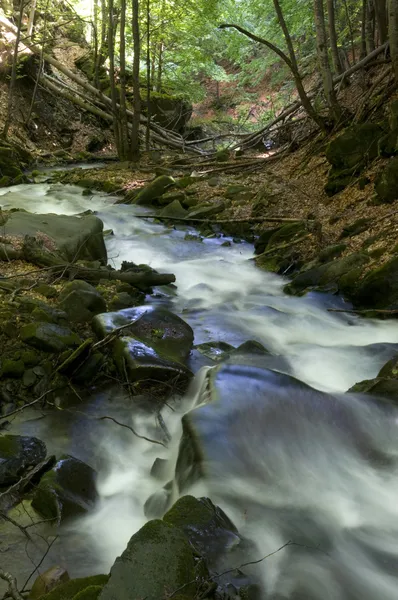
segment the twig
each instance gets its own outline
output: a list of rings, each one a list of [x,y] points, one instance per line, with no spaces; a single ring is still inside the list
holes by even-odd
[[[0,420],[9,418],[9,417],[14,415],[26,409],[27,408],[32,406],[36,404],[40,401],[46,396],[56,390],[54,389],[56,388],[48,390],[39,397],[31,402],[3,416],[0,416]]]
[[[122,427],[128,429],[137,437],[144,440],[148,441],[148,442],[160,445],[164,447],[167,447],[163,442],[155,440],[139,434],[130,426],[122,423],[118,421],[114,418],[110,416],[104,416],[102,417],[96,417],[97,420],[110,420]]]
[[[24,526],[21,525],[16,521],[3,512],[0,512],[0,518],[4,519],[5,521],[9,522],[16,527],[26,536],[29,541],[33,542],[32,538],[31,537]]]
[[[130,321],[130,322],[121,326],[116,328],[106,335],[103,339],[98,342],[97,342],[92,346],[92,350],[97,350],[97,349],[106,345],[118,336],[118,332],[119,333],[124,330],[131,326],[135,321]]]
[[[248,260],[253,261],[263,256],[265,256],[288,247],[294,244],[297,244],[304,240],[312,234],[309,233],[304,235],[299,238],[283,244],[276,246],[257,255],[248,259]]]
[[[15,600],[25,600],[18,590],[17,585],[17,579],[10,574],[2,569],[0,569],[0,579],[2,579],[7,582],[8,582],[9,593],[11,597]]]
[[[21,592],[24,592],[26,587],[28,583],[32,577],[38,570],[42,564],[49,553],[53,545],[58,538],[58,535],[53,538],[53,539],[49,544],[48,542],[48,547],[46,551],[38,564],[29,576],[25,582],[22,588]]]

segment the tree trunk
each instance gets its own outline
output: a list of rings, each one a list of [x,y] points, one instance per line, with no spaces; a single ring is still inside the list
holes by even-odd
[[[361,25],[361,45],[360,60],[366,57],[367,52],[366,35],[366,31],[367,23],[366,25],[367,17],[367,0],[362,0],[362,4]]]
[[[343,0],[344,5],[346,14],[347,24],[349,29],[350,35],[350,40],[353,64],[355,64],[356,60],[355,46],[354,41],[354,34],[351,20],[350,13],[347,2],[347,0]]]
[[[21,28],[23,16],[24,6],[24,1],[20,0],[20,8],[18,18],[18,22],[14,50],[12,65],[11,78],[8,93],[7,114],[3,129],[2,136],[7,140],[10,125],[12,120],[13,98],[17,74],[18,55],[19,45],[21,34]]]
[[[133,67],[133,109],[134,115],[132,125],[131,152],[133,160],[138,160],[140,155],[140,150],[139,129],[141,110],[140,81],[139,77],[140,57],[140,39],[139,16],[139,0],[132,0],[132,26],[134,50]]]
[[[375,50],[374,29],[374,21],[375,17],[374,12],[374,8],[372,0],[366,0],[366,8],[367,12],[366,19],[366,46],[367,54],[369,54]]]
[[[277,9],[278,18],[287,39],[286,41],[288,45],[290,55],[290,59],[285,53],[272,43],[254,34],[235,24],[223,24],[219,25],[219,29],[230,28],[234,28],[251,39],[264,45],[277,54],[287,65],[291,71],[295,80],[296,87],[303,107],[311,119],[313,119],[324,132],[326,130],[324,121],[321,116],[317,114],[310,101],[303,85],[300,73],[299,73],[296,59],[292,43],[278,0],[274,0],[275,7],[279,7]]]
[[[126,14],[126,0],[121,0],[120,3],[121,10],[120,21],[120,71],[120,156],[121,160],[128,160],[130,156],[127,113],[126,98],[126,51],[125,36]]]
[[[318,58],[323,82],[323,87],[326,100],[330,113],[335,122],[339,119],[341,112],[337,99],[334,88],[332,75],[329,62],[327,45],[325,21],[323,4],[323,0],[314,0],[314,9]]]
[[[150,47],[151,37],[150,33],[151,15],[150,10],[151,6],[150,4],[150,0],[147,0],[146,11],[146,41],[147,45],[146,54],[146,80],[147,102],[147,119],[146,134],[145,139],[146,151],[149,152],[150,148],[150,133],[151,111],[150,112],[151,104],[151,56]]]
[[[32,3],[28,21],[27,28],[27,36],[30,37],[32,36],[34,21],[36,9],[37,0],[32,0]]]
[[[36,100],[39,83],[43,71],[44,61],[44,56],[45,46],[47,42],[48,24],[48,14],[49,4],[50,0],[47,0],[46,3],[44,15],[43,34],[41,45],[40,57],[38,71],[33,92],[30,105],[27,116],[25,121],[25,125],[28,125],[31,118],[31,116]]]
[[[114,54],[115,50],[114,31],[114,23],[115,19],[114,8],[114,4],[113,0],[109,0],[108,6],[109,10],[108,31],[108,41],[110,72],[109,72],[112,106],[112,110],[114,118],[113,124],[115,143],[117,150],[118,157],[122,160],[120,128],[117,95],[117,91],[115,79],[115,67]]]
[[[336,29],[335,22],[335,7],[334,0],[327,0],[328,17],[329,27],[329,33],[333,65],[335,73],[339,75],[343,72],[343,68],[341,63],[338,49]]]
[[[163,42],[160,42],[158,48],[158,63],[157,74],[156,91],[161,94],[162,88],[163,66],[163,58],[164,46]]]
[[[377,25],[378,29],[379,39],[379,43],[383,44],[387,41],[388,37],[388,26],[386,6],[386,0],[373,0],[374,4]]]
[[[391,57],[394,74],[396,83],[398,83],[398,0],[389,0],[389,37]]]

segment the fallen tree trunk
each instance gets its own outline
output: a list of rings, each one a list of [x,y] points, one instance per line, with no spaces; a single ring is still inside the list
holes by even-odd
[[[112,270],[105,268],[101,268],[95,269],[82,266],[72,263],[66,263],[60,257],[38,243],[34,237],[26,236],[22,247],[18,249],[8,247],[4,253],[4,248],[5,244],[0,244],[0,258],[7,261],[16,260],[24,260],[40,267],[46,267],[50,273],[63,277],[84,279],[86,281],[97,283],[102,279],[120,281],[141,288],[145,288],[173,283],[176,279],[174,274],[167,273],[165,274],[152,271],[140,271],[142,272]]]
[[[293,223],[302,221],[304,219],[296,218],[274,217],[253,217],[238,219],[240,218],[220,219],[218,220],[209,218],[205,219],[201,219],[185,217],[178,217],[164,216],[153,214],[148,215],[134,215],[134,218],[152,218],[162,220],[166,220],[191,223],[193,222],[198,223],[210,223],[214,224],[231,223],[240,223],[251,222],[255,223],[268,222],[282,222]]]

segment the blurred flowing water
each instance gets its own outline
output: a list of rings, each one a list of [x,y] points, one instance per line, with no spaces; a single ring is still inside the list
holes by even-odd
[[[159,288],[147,303],[160,303],[181,316],[194,328],[196,344],[216,339],[237,345],[249,339],[257,340],[276,356],[273,368],[290,374],[316,389],[334,395],[343,408],[349,402],[351,425],[365,432],[374,448],[389,459],[387,467],[376,466],[360,455],[333,415],[326,413],[311,392],[303,393],[277,391],[271,408],[258,411],[259,399],[246,391],[244,382],[234,393],[242,396],[233,437],[227,439],[227,461],[221,456],[209,466],[209,479],[194,488],[193,493],[208,495],[225,509],[242,533],[256,543],[258,559],[291,540],[301,545],[287,548],[252,569],[262,578],[268,597],[314,600],[393,600],[398,594],[398,481],[395,461],[398,454],[397,415],[352,395],[342,395],[356,382],[374,377],[384,363],[396,353],[398,341],[398,321],[376,321],[326,309],[348,307],[340,297],[312,292],[301,298],[284,295],[285,278],[258,270],[250,260],[254,248],[246,243],[221,246],[225,239],[184,240],[188,227],[172,228],[138,217],[146,212],[141,206],[113,205],[114,198],[104,195],[82,196],[81,188],[49,183],[0,189],[0,207],[21,208],[38,213],[77,214],[91,208],[115,234],[107,238],[109,263],[118,268],[123,260],[149,264],[160,271],[175,273],[177,287]],[[148,474],[155,457],[176,458],[182,415],[197,402],[197,384],[179,404],[164,407],[162,415],[174,439],[169,450],[148,444],[112,423],[91,418],[107,414],[134,426],[141,433],[160,436],[155,416],[131,408],[131,401],[116,391],[104,391],[87,400],[79,413],[55,413],[39,419],[36,414],[17,425],[19,431],[42,438],[52,453],[68,452],[98,468],[100,500],[95,512],[64,531],[54,550],[73,577],[108,570],[133,533],[146,521],[143,512],[144,501],[162,485]],[[195,371],[211,363],[194,350],[190,365]]]

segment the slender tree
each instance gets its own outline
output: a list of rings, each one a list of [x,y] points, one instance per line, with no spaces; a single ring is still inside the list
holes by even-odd
[[[331,115],[336,122],[339,119],[341,110],[338,103],[334,88],[332,75],[329,62],[326,31],[324,11],[323,0],[314,0],[314,10],[317,45],[317,52],[323,83],[324,92],[329,110]]]
[[[151,22],[151,4],[150,0],[147,0],[146,5],[146,71],[146,84],[147,106],[147,115],[146,134],[145,139],[146,147],[146,151],[149,152],[150,148],[150,134],[151,112],[151,43],[151,34],[150,30]]]
[[[335,17],[335,0],[327,0],[328,17],[331,52],[334,70],[336,74],[340,75],[343,71],[338,48],[337,39]]]
[[[138,160],[140,155],[139,124],[140,124],[141,108],[140,81],[139,77],[140,57],[140,37],[139,14],[139,0],[132,0],[132,26],[134,51],[133,64],[133,107],[134,115],[132,125],[131,150],[132,160]]]
[[[108,27],[108,40],[109,62],[109,67],[110,71],[109,73],[111,94],[112,106],[112,110],[114,119],[113,124],[115,142],[119,157],[121,152],[121,146],[120,125],[116,84],[115,79],[115,37],[114,39],[116,17],[114,9],[114,0],[109,0],[108,5],[109,10]]]
[[[19,46],[21,35],[21,29],[25,5],[24,0],[20,0],[20,5],[18,17],[17,31],[16,33],[12,66],[10,83],[8,92],[7,115],[4,125],[2,136],[6,139],[8,136],[9,128],[11,124],[12,118],[13,100],[14,92],[17,76],[17,72],[18,56]]]
[[[398,0],[389,0],[388,8],[389,18],[389,39],[391,56],[393,69],[396,83],[398,83]]]
[[[373,1],[371,0],[366,0],[366,46],[367,54],[369,54],[375,50],[375,15]]]
[[[127,160],[130,154],[130,150],[126,99],[126,45],[125,41],[126,25],[126,12],[127,8],[126,4],[126,0],[120,0],[120,25],[119,29],[120,35],[119,51],[120,71],[119,73],[120,81],[120,149],[119,154],[122,160]]]
[[[387,41],[388,35],[388,22],[386,4],[386,0],[373,0],[378,31],[379,39],[379,44],[383,44]]]

